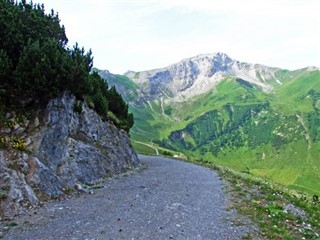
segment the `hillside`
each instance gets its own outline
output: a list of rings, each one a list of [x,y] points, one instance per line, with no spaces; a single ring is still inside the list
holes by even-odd
[[[5,0],[0,0],[0,145],[0,219],[10,219],[26,210],[51,199],[59,199],[76,191],[89,192],[85,189],[95,185],[101,179],[140,167],[140,162],[131,144],[128,133],[133,124],[133,116],[128,111],[128,105],[114,87],[109,88],[105,81],[96,72],[91,71],[93,64],[93,58],[91,50],[87,51],[75,44],[72,49],[67,46],[68,41],[64,27],[60,22],[59,15],[52,10],[50,14],[46,14],[43,5]],[[0,239],[3,233],[0,229]]]
[[[295,190],[311,194],[320,194],[320,178],[318,174],[320,167],[318,156],[319,149],[320,117],[319,106],[320,98],[320,72],[318,68],[312,67],[292,71],[256,64],[251,64],[235,60],[222,53],[200,55],[187,59],[165,68],[141,72],[128,72],[124,76],[100,73],[110,84],[115,86],[128,101],[135,118],[135,124],[131,132],[133,139],[150,143],[175,152],[181,152],[191,158],[197,158],[209,160],[240,171],[248,171],[252,174],[270,178]]]

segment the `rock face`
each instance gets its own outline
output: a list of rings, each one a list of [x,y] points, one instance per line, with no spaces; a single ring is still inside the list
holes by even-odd
[[[26,151],[10,150],[0,150],[0,182],[1,192],[0,196],[1,202],[0,208],[2,217],[6,218],[18,213],[22,208],[37,203],[41,197],[57,197],[63,195],[65,191],[73,189],[80,184],[91,183],[101,178],[121,173],[141,166],[139,160],[131,145],[130,140],[126,132],[118,129],[111,123],[102,121],[96,112],[90,109],[84,102],[81,113],[73,111],[76,101],[75,97],[68,94],[49,102],[40,121],[37,116],[33,121],[28,121],[24,125],[1,130],[12,134],[20,128],[20,133],[15,132],[23,139]]]
[[[173,102],[177,101],[179,102],[184,100],[207,92],[213,89],[219,82],[227,77],[236,77],[253,84],[260,88],[265,92],[269,92],[273,90],[273,85],[282,85],[281,78],[279,80],[276,72],[280,69],[257,64],[251,64],[231,59],[227,54],[219,53],[203,54],[180,61],[180,62],[164,68],[141,72],[137,73],[132,71],[126,73],[125,75],[138,85],[145,96],[152,96],[151,100],[158,99],[162,97],[171,99]],[[100,73],[103,78],[110,79],[110,73],[106,74]]]

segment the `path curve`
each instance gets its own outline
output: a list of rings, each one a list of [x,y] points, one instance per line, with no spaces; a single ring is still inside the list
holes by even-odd
[[[148,144],[138,141],[133,140],[136,142],[136,143],[144,145],[149,147],[155,150],[156,151],[156,155],[159,155],[159,152],[157,148],[149,144]]]
[[[139,156],[146,168],[143,172],[131,174],[127,176],[106,180],[104,188],[98,190],[92,195],[83,195],[58,202],[47,203],[43,208],[31,212],[26,216],[14,220],[19,226],[10,229],[4,239],[43,239],[47,240],[54,239],[104,239],[216,239],[239,239],[253,229],[248,226],[231,223],[237,217],[235,212],[227,210],[228,200],[222,189],[224,183],[215,172],[203,167],[179,161],[158,157]]]

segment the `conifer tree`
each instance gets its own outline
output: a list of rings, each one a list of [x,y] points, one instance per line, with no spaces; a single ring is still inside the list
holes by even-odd
[[[82,100],[87,97],[91,99],[95,109],[104,119],[108,119],[108,110],[112,111],[118,119],[117,124],[128,131],[133,126],[133,116],[128,113],[128,106],[114,87],[108,89],[107,83],[95,72],[91,73],[93,62],[93,58],[91,50],[87,51],[76,43],[70,50],[67,46],[68,40],[66,35],[64,26],[60,24],[59,15],[52,10],[50,14],[46,14],[44,5],[28,3],[24,0],[17,2],[10,0],[0,0],[0,99],[2,107],[23,107],[23,104],[44,105],[51,99],[66,91],[73,93],[77,98]]]

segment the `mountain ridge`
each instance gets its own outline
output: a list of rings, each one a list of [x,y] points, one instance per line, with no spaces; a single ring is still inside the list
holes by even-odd
[[[157,81],[157,78],[165,79],[171,86],[164,86],[164,89],[161,89],[160,92],[168,92],[182,97],[175,100],[181,101],[185,98],[189,98],[203,93],[214,88],[214,86],[226,76],[232,76],[242,78],[247,81],[255,83],[267,91],[271,90],[270,87],[254,78],[250,74],[239,74],[239,69],[244,68],[254,68],[254,66],[231,59],[229,56],[223,53],[215,53],[211,54],[201,54],[191,58],[187,58],[177,63],[161,69],[141,72],[138,76],[126,75],[138,84],[144,83],[148,81],[151,86],[150,92],[155,91],[151,89],[154,88],[153,83],[155,80],[155,84],[162,84]]]
[[[187,57],[182,59],[181,60],[171,64],[167,65],[164,67],[153,68],[148,70],[137,71],[133,70],[128,70],[122,74],[119,75],[126,75],[135,74],[140,72],[153,71],[159,70],[173,66],[180,62],[194,58],[201,57],[211,56],[215,56],[216,54],[221,55],[225,55],[232,59],[229,55],[223,52],[218,52],[220,51],[216,52],[208,53],[203,53],[195,55],[191,57]],[[254,65],[260,65],[271,68],[275,68],[284,70],[293,71],[302,70],[308,68],[310,68],[314,70],[320,70],[320,67],[318,67],[314,65],[309,65],[304,67],[292,69],[285,68],[273,66],[270,66],[266,64],[260,63],[252,63],[245,61],[242,63],[246,63]],[[112,74],[119,74],[117,73],[112,73],[113,72],[105,68],[104,70],[95,68],[96,69],[100,71],[106,71],[110,72]],[[241,62],[243,61],[237,60],[235,60]]]
[[[150,96],[154,99],[159,98],[170,99],[171,102],[180,102],[185,100],[212,90],[219,82],[227,77],[232,77],[241,79],[260,88],[265,92],[273,92],[275,86],[283,84],[283,77],[280,72],[288,72],[292,74],[291,79],[296,74],[307,69],[311,71],[318,69],[312,66],[292,71],[275,67],[271,67],[261,64],[253,64],[232,59],[226,53],[216,52],[218,53],[201,54],[188,58],[186,58],[176,63],[163,68],[159,68],[155,69],[137,72],[133,71],[127,71],[124,75],[133,81],[135,84],[140,85],[141,94]],[[107,70],[103,71],[106,78],[109,78],[111,73]],[[105,73],[109,72],[109,77]]]

